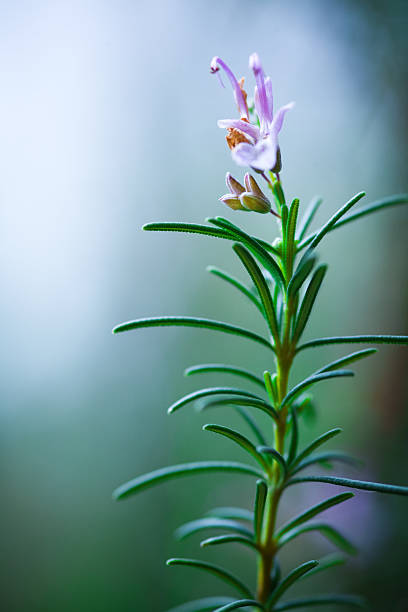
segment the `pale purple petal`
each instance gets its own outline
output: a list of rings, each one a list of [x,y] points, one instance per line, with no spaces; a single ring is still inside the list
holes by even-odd
[[[219,73],[220,66],[225,72],[232,86],[234,95],[238,108],[240,115],[245,118],[249,119],[249,115],[246,101],[243,93],[237,80],[235,76],[231,70],[228,66],[222,59],[215,55],[211,62],[210,69],[212,74]]]
[[[251,166],[252,162],[256,155],[255,146],[248,143],[240,143],[231,151],[232,157],[235,162],[240,166]]]
[[[292,102],[280,108],[277,112],[274,117],[271,126],[270,131],[271,135],[272,133],[276,139],[282,127],[283,122],[286,112],[294,107],[294,102]]]
[[[268,103],[267,94],[265,86],[265,77],[264,73],[259,57],[257,53],[253,53],[249,59],[249,67],[253,70],[256,81],[258,91],[259,101],[258,110],[259,108],[258,116],[262,125],[262,123],[269,124],[272,120],[272,116],[270,113],[270,108]]]
[[[265,86],[267,101],[269,112],[272,121],[273,115],[273,99],[272,82],[269,76],[265,78]]]
[[[253,157],[250,165],[255,169],[263,171],[268,171],[275,167],[277,156],[277,150],[278,146],[277,139],[272,132],[269,136],[263,139],[253,146]]]
[[[239,130],[247,135],[256,142],[260,137],[260,131],[258,126],[252,124],[242,120],[234,119],[225,119],[223,120],[218,120],[217,123],[218,127],[223,128],[234,128]]]

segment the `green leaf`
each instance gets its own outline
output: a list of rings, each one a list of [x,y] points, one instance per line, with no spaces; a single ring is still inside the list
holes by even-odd
[[[408,336],[386,335],[358,335],[356,336],[348,336],[330,337],[315,339],[307,342],[297,348],[297,352],[304,349],[314,347],[331,344],[345,344],[352,343],[375,344],[387,344],[408,345]]]
[[[400,194],[392,196],[386,198],[367,205],[358,209],[353,213],[346,217],[338,221],[332,229],[336,229],[344,225],[361,217],[372,213],[382,209],[397,205],[404,204],[408,203],[408,194]]]
[[[341,595],[325,595],[325,596],[306,598],[289,601],[279,605],[274,608],[274,612],[282,612],[298,608],[333,605],[350,606],[366,609],[366,605],[363,599],[355,596]]]
[[[255,420],[249,413],[246,409],[241,406],[235,406],[235,409],[242,418],[245,421],[249,428],[255,436],[258,442],[262,445],[266,445],[267,443],[260,428]]]
[[[215,395],[231,395],[252,398],[263,401],[257,395],[238,388],[228,387],[214,387],[212,388],[205,388],[188,394],[171,405],[168,409],[168,414],[171,414],[180,408],[187,404],[202,398],[205,397],[209,397]]]
[[[252,407],[257,408],[265,413],[276,421],[278,420],[278,414],[271,405],[266,402],[262,400],[248,397],[236,398],[233,397],[225,399],[219,399],[211,401],[206,401],[200,406],[200,410],[204,410],[211,407],[215,406],[224,405],[238,405]]]
[[[247,528],[240,523],[234,520],[217,518],[215,517],[208,517],[191,521],[180,526],[175,532],[175,537],[180,541],[200,531],[211,529],[220,529],[229,532],[237,533],[245,536],[251,538],[253,537],[253,533]]]
[[[364,349],[360,351],[355,352],[334,361],[319,369],[316,374],[320,373],[334,370],[338,369],[369,356],[377,352],[377,349],[369,348],[371,349]]]
[[[240,446],[250,454],[261,466],[267,473],[269,469],[269,466],[267,462],[257,450],[250,440],[248,439],[240,433],[228,427],[215,424],[207,424],[203,426],[203,430],[213,432],[228,438],[230,439]]]
[[[238,535],[223,535],[219,536],[208,538],[200,542],[200,547],[204,548],[208,546],[212,546],[227,543],[241,543],[254,550],[258,552],[258,548],[255,542],[247,537]]]
[[[334,567],[344,564],[346,560],[344,557],[334,554],[333,554],[319,560],[319,565],[312,569],[305,577],[309,578],[310,577],[322,571],[325,571]]]
[[[248,380],[260,386],[265,390],[264,381],[259,377],[245,369],[231,365],[221,364],[198,364],[187,368],[184,372],[184,376],[186,377],[197,374],[203,374],[216,372],[220,372],[239,376]]]
[[[298,580],[304,575],[318,565],[318,561],[314,560],[311,560],[299,566],[290,572],[282,582],[278,586],[274,591],[269,599],[267,603],[267,609],[271,609],[272,607],[289,588]],[[272,608],[275,610],[277,608]]]
[[[247,286],[240,281],[236,278],[230,275],[226,272],[214,266],[208,266],[207,271],[220,278],[224,280],[233,286],[237,289],[249,299],[257,308],[261,313],[264,317],[264,312],[261,304],[258,299]]]
[[[341,493],[326,500],[310,508],[285,524],[277,533],[278,538],[281,538],[282,536],[296,527],[304,523],[324,511],[348,500],[355,495],[352,493]]]
[[[286,239],[283,244],[284,248],[284,252],[283,254],[286,265],[286,269],[290,271],[293,269],[293,264],[295,253],[295,236],[297,220],[299,208],[299,199],[294,199],[291,204],[288,217],[286,228]]]
[[[315,215],[322,202],[322,198],[314,197],[310,203],[303,216],[298,227],[297,239],[299,242],[303,239],[306,232],[312,222]]]
[[[299,536],[305,533],[316,531],[320,533],[340,549],[350,554],[356,554],[357,550],[353,544],[336,529],[329,525],[322,523],[318,523],[314,524],[310,524],[305,526],[297,527],[285,533],[279,540],[279,548],[280,548]]]
[[[252,598],[252,595],[250,591],[243,582],[229,572],[218,566],[203,561],[191,559],[179,558],[172,558],[167,561],[167,565],[171,566],[175,565],[179,565],[201,569],[218,577],[235,588],[246,597]]]
[[[270,401],[277,405],[278,401],[278,398],[276,390],[276,384],[274,384],[275,379],[276,381],[277,376],[275,373],[272,377],[270,372],[266,370],[265,372],[264,370],[264,387],[266,388]]]
[[[408,494],[408,486],[400,486],[349,479],[348,478],[327,476],[306,476],[308,477],[303,477],[291,479],[287,484],[287,486],[294,484],[309,482],[321,482],[350,488],[383,493],[407,496]]]
[[[315,255],[311,253],[301,259],[289,283],[288,288],[288,296],[294,296],[299,291],[312,270],[315,264],[317,259]]]
[[[288,466],[286,461],[284,457],[275,449],[269,446],[258,446],[257,449],[259,453],[262,453],[270,456],[277,462],[281,469],[283,477],[287,476],[286,475],[288,470]]]
[[[257,469],[245,464],[235,462],[223,461],[205,461],[201,462],[194,462],[165,467],[143,475],[131,480],[120,486],[113,492],[113,497],[117,500],[122,499],[132,494],[140,492],[155,485],[165,481],[184,476],[194,475],[200,473],[221,471],[228,472],[234,472],[246,474],[260,478],[263,478],[263,474]]]
[[[361,461],[360,461],[349,455],[345,453],[335,452],[327,452],[311,456],[300,463],[295,470],[291,470],[293,475],[306,468],[317,463],[325,463],[334,461],[341,462],[357,467],[361,465]]]
[[[150,327],[169,326],[178,326],[204,328],[244,337],[255,341],[274,351],[273,347],[268,340],[249,330],[226,323],[208,319],[192,317],[174,316],[168,316],[166,317],[156,317],[140,319],[123,323],[115,327],[111,332],[115,334],[142,328]]]
[[[341,428],[335,428],[323,434],[316,439],[300,453],[293,463],[291,468],[293,468],[299,464],[307,457],[317,449],[329,440],[343,431]]]
[[[242,520],[250,522],[252,525],[254,518],[254,516],[252,511],[243,508],[235,507],[216,507],[207,512],[205,516],[212,516],[220,518]]]
[[[214,610],[214,612],[229,612],[227,611],[238,609],[250,607],[254,608],[254,607],[259,609],[264,610],[264,606],[255,600],[251,599],[242,599],[229,604],[227,604]]]
[[[235,226],[233,228],[233,235],[235,236],[235,240],[242,242],[270,273],[276,282],[284,286],[285,284],[282,272],[277,263],[264,247],[254,238],[239,228]],[[222,218],[218,217],[214,219],[208,219],[208,221],[224,229],[231,230],[231,224],[227,223]]]
[[[282,401],[281,406],[287,405],[287,404],[292,401],[308,388],[317,383],[321,381],[334,378],[349,377],[354,376],[354,372],[347,370],[337,370],[335,371],[323,372],[319,374],[314,374],[307,378],[291,389]]]
[[[234,601],[232,597],[210,597],[197,600],[191,601],[181,605],[173,608],[166,612],[212,612],[218,605],[218,607]]]
[[[279,332],[275,309],[269,289],[265,279],[260,269],[255,260],[246,248],[239,244],[234,244],[233,249],[240,259],[250,276],[259,293],[269,328],[276,344],[279,344]]]
[[[335,225],[361,198],[365,196],[365,192],[361,192],[357,194],[335,213],[324,226],[322,226],[319,231],[307,238],[298,244],[298,250],[300,250],[305,246],[310,243],[310,249],[315,249],[320,242],[326,234],[332,230]]]
[[[172,222],[152,222],[142,226],[143,231],[166,231],[190,233],[206,235],[208,236],[222,238],[229,240],[234,240],[234,238],[227,232],[223,230],[209,226],[199,224]]]
[[[268,488],[265,482],[259,479],[256,484],[256,492],[254,508],[254,529],[255,537],[256,541],[259,541],[261,537],[262,529],[263,518],[266,500],[267,496]]]
[[[288,455],[288,464],[291,464],[294,460],[296,456],[298,447],[298,423],[296,411],[292,405],[290,410],[291,414],[292,427],[291,436],[291,440]]]
[[[327,265],[321,265],[316,269],[308,286],[298,313],[293,334],[293,342],[297,343],[304,330],[310,315],[319,290],[327,270]]]

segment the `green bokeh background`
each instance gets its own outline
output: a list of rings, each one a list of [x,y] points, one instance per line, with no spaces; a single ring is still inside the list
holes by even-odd
[[[357,191],[366,190],[370,201],[407,188],[407,3],[403,1],[292,0],[158,1],[0,1],[0,82],[1,315],[2,359],[1,365],[2,537],[2,603],[6,612],[118,612],[163,610],[191,597],[227,592],[215,579],[163,564],[169,556],[196,556],[223,561],[242,576],[254,577],[251,553],[239,548],[200,552],[197,538],[178,544],[171,535],[175,527],[216,505],[253,503],[253,483],[238,476],[205,476],[173,482],[117,505],[110,499],[113,488],[131,477],[169,463],[208,458],[243,459],[240,451],[200,430],[207,418],[189,408],[169,418],[165,408],[187,391],[220,378],[182,379],[185,366],[206,361],[234,362],[260,372],[271,366],[270,354],[246,341],[195,330],[146,330],[113,338],[110,331],[115,324],[131,318],[165,314],[203,315],[261,330],[255,312],[204,270],[211,263],[241,274],[227,244],[201,237],[141,233],[141,224],[154,220],[200,221],[219,213],[270,239],[276,235],[276,225],[268,216],[231,214],[216,200],[224,191],[224,172],[242,173],[233,165],[216,120],[235,113],[229,88],[222,90],[209,74],[209,61],[218,53],[239,73],[248,75],[247,56],[256,49],[273,81],[277,105],[296,100],[282,133],[283,179],[288,197],[299,196],[304,207],[315,193],[325,198],[318,220],[323,221]],[[335,232],[321,246],[321,256],[331,267],[307,336],[362,333],[407,333],[406,211],[399,208]],[[365,469],[352,475],[408,485],[406,350],[383,347],[377,356],[356,366],[357,378],[322,386],[316,393],[320,418],[303,439],[340,424],[346,430],[339,444],[365,459]],[[407,612],[406,558],[408,505],[405,499],[357,493],[356,498],[331,514],[363,549],[347,567],[306,582],[298,592],[350,590],[368,595],[377,611]],[[332,550],[321,539],[305,537],[284,554],[284,568]],[[288,493],[281,519],[334,491],[318,485]],[[305,353],[299,361],[293,380],[347,351],[338,348]],[[208,419],[236,423],[228,408]]]

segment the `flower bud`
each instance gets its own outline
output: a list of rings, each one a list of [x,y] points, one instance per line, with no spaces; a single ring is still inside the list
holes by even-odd
[[[240,201],[238,197],[237,197],[233,194],[226,194],[219,198],[220,202],[221,201],[232,209],[235,210],[239,210],[248,211],[248,210]]]
[[[260,197],[251,192],[245,192],[239,196],[239,200],[245,208],[259,213],[268,213],[271,208],[270,202],[264,197]]]
[[[237,196],[241,195],[245,190],[245,189],[230,173],[226,173],[226,184],[231,194],[233,194]]]
[[[253,176],[248,173],[246,173],[244,178],[246,189],[247,191],[252,193],[261,198],[267,199],[266,197],[258,185],[256,181]]]

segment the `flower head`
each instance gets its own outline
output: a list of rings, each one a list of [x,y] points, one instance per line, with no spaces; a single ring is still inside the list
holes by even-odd
[[[255,171],[263,172],[272,170],[276,172],[280,171],[280,154],[278,140],[278,135],[281,129],[286,112],[294,106],[293,102],[281,107],[274,115],[273,110],[273,101],[272,86],[270,78],[265,76],[258,54],[254,52],[249,59],[249,66],[254,73],[256,84],[254,92],[254,103],[257,119],[255,123],[250,123],[250,115],[247,103],[247,96],[243,86],[243,79],[238,81],[228,65],[219,57],[214,57],[211,63],[211,73],[219,73],[220,69],[224,70],[232,85],[235,99],[240,115],[240,119],[224,119],[218,121],[218,126],[227,129],[227,143],[231,150],[234,161],[241,166],[251,166]]]

